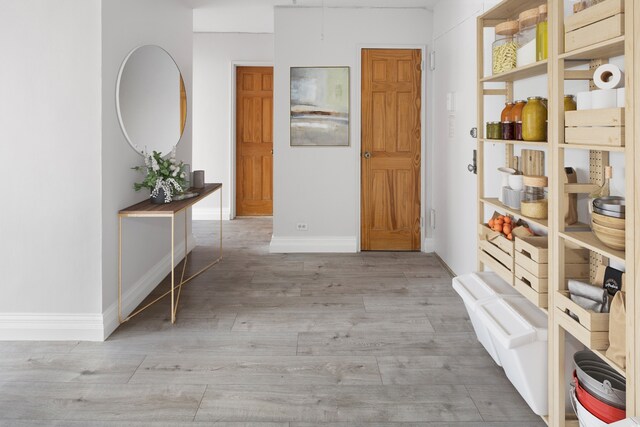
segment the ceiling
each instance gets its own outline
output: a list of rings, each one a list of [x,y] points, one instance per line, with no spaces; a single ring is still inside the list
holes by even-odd
[[[194,32],[245,33],[274,33],[274,7],[278,6],[299,7],[316,7],[323,6],[331,8],[416,8],[432,10],[437,0],[181,0],[194,10],[193,25]]]
[[[193,9],[223,7],[227,8],[231,6],[243,8],[248,7],[281,6],[299,6],[304,7],[317,6],[336,7],[378,7],[401,8],[424,8],[432,10],[434,6],[439,0],[182,0]]]

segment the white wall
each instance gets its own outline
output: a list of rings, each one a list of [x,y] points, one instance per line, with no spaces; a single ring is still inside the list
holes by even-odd
[[[436,225],[434,236],[436,253],[456,272],[465,272],[475,268],[477,247],[476,242],[476,176],[467,171],[467,166],[472,160],[472,153],[477,141],[469,135],[470,129],[476,126],[476,56],[475,51],[476,29],[476,17],[482,10],[482,0],[457,0],[437,3],[434,12],[434,47],[436,55],[434,102],[434,151],[433,166],[437,184],[433,189],[434,207],[436,211]],[[455,112],[447,111],[447,94],[454,94]]]
[[[85,324],[75,331],[80,338],[100,330],[101,238],[100,89],[100,2],[96,0],[68,0],[53,2],[46,0],[22,0],[2,3],[0,18],[0,50],[3,56],[0,79],[4,82],[0,105],[0,120],[4,183],[0,219],[0,270],[3,276],[0,285],[0,339],[22,339],[26,336],[36,339],[56,339],[58,331],[68,321]]]
[[[194,33],[193,52],[193,82],[195,90],[193,96],[193,170],[203,169],[208,182],[223,182],[223,219],[229,219],[232,204],[235,197],[235,168],[233,126],[234,128],[232,101],[236,95],[232,89],[234,85],[234,65],[245,65],[252,64],[273,65],[274,38],[273,34],[219,33]],[[218,219],[220,215],[219,195],[215,195],[204,200],[196,205],[193,210],[194,220]]]
[[[144,189],[139,192],[133,191],[133,183],[141,180],[141,175],[130,168],[142,163],[142,157],[129,146],[120,128],[116,114],[115,99],[116,80],[122,61],[131,50],[139,46],[149,44],[159,45],[172,55],[182,73],[187,91],[187,122],[178,150],[178,157],[190,164],[192,135],[191,119],[192,115],[191,90],[192,86],[193,18],[192,10],[179,0],[109,0],[102,3],[102,111],[103,115],[102,136],[102,216],[103,285],[102,302],[106,336],[117,326],[117,300],[118,210],[149,197],[148,191]],[[125,264],[123,275],[123,287],[125,311],[129,311],[143,299],[169,271],[170,241],[168,219],[126,219],[123,234],[125,241],[123,249]],[[183,245],[184,225],[183,218],[179,218],[176,225],[176,245]]]
[[[270,249],[275,252],[300,251],[328,251],[339,252],[359,250],[360,204],[360,143],[359,139],[360,117],[359,95],[360,87],[360,47],[407,47],[418,48],[426,46],[431,39],[431,12],[423,9],[349,9],[325,8],[323,17],[322,9],[279,7],[275,11],[274,127],[274,233]],[[351,82],[350,147],[289,147],[289,69],[293,66],[349,66],[351,70]],[[295,225],[300,222],[308,223],[308,231],[297,231]],[[426,151],[423,160],[430,156]]]
[[[215,3],[196,8],[193,12],[193,32],[204,32],[229,33],[274,33],[274,5],[282,2],[279,0],[260,0],[256,1],[236,0],[217,0]]]

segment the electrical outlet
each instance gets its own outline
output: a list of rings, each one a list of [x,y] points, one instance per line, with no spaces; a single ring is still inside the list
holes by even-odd
[[[297,223],[297,231],[308,231],[308,224],[306,223]]]
[[[436,211],[435,209],[431,209],[430,212],[430,225],[432,229],[435,229],[436,227]]]

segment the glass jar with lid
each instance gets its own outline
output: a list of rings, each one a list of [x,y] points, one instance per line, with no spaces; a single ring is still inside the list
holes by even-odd
[[[565,95],[564,98],[564,111],[573,111],[577,110],[577,106],[576,101],[574,95]]]
[[[506,72],[516,68],[517,64],[517,49],[516,34],[519,30],[518,21],[507,21],[495,26],[496,38],[492,46],[492,70],[493,74],[498,74]]]
[[[546,141],[547,135],[547,108],[543,105],[541,97],[529,97],[526,104],[522,110],[522,136],[524,141]]]
[[[548,178],[545,176],[523,176],[523,183],[524,187],[521,205],[521,212],[523,216],[538,219],[546,219],[548,216],[548,204],[547,195],[545,189],[548,185]]]
[[[502,138],[502,123],[498,121],[493,121],[495,122],[487,122],[486,127],[486,138],[492,140],[501,140]]]
[[[514,140],[522,140],[522,110],[526,104],[526,100],[516,100],[513,108],[512,109],[511,114],[514,124]]]
[[[505,108],[501,111],[502,134],[502,140],[513,140],[515,136],[514,133],[515,132],[514,127],[513,114],[512,114],[515,104],[512,102],[505,102]]]
[[[548,9],[546,4],[544,4],[539,6],[538,10],[539,14],[538,21],[536,27],[536,61],[540,61],[548,59],[548,30],[547,11]]]
[[[519,29],[516,40],[518,46],[517,53],[517,67],[521,67],[536,62],[536,30],[539,17],[539,8],[537,7],[520,13],[518,23],[519,21]]]

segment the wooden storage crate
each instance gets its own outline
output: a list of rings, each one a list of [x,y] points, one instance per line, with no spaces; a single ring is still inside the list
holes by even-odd
[[[514,242],[507,239],[503,235],[492,230],[484,224],[480,224],[479,229],[479,250],[478,257],[481,262],[492,270],[508,283],[514,286]]]
[[[515,247],[515,276],[514,285],[518,291],[530,301],[540,308],[548,308],[548,238],[545,236],[536,236],[534,237],[516,238]]]
[[[603,145],[606,146],[625,146],[625,140],[624,113],[624,108],[612,108],[608,109],[602,109],[569,111],[565,113],[565,143],[570,144]]]
[[[584,47],[608,40],[620,36],[624,34],[624,0],[605,0],[605,1],[570,16],[565,19],[565,52],[569,52]]]
[[[536,236],[534,237],[517,238],[515,244],[515,261],[517,265],[523,268],[537,277],[542,279],[548,277],[548,238],[545,236]]]
[[[584,309],[577,304],[570,300],[569,291],[557,291],[555,299],[558,319],[564,329],[565,329],[589,348],[595,350],[606,350],[609,345],[608,330],[609,332],[609,313],[598,313]],[[578,320],[575,319],[568,314],[567,310],[577,316]]]

